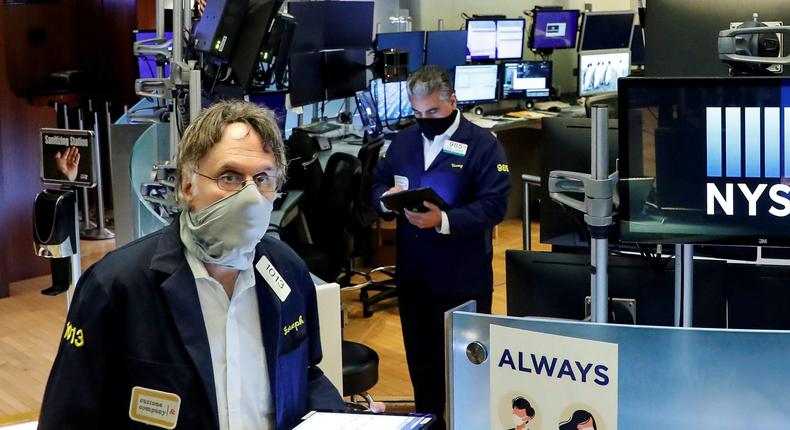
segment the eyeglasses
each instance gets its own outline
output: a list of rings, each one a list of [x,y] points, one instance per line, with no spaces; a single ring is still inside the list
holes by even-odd
[[[205,178],[215,181],[219,189],[226,191],[240,191],[247,183],[251,182],[255,184],[260,193],[268,193],[275,192],[277,187],[277,178],[269,175],[265,173],[261,173],[254,176],[249,180],[242,175],[235,173],[226,173],[216,177],[212,177],[196,171],[194,172]]]

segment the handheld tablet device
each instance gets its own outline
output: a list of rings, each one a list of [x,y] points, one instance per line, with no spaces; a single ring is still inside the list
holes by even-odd
[[[419,188],[411,190],[407,190],[396,193],[388,194],[381,197],[382,202],[388,209],[400,211],[405,209],[414,212],[426,212],[429,210],[423,205],[423,201],[427,201],[436,205],[441,209],[446,209],[449,205],[431,188]]]

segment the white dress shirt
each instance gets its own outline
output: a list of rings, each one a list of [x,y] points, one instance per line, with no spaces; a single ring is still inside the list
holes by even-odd
[[[274,428],[274,413],[265,353],[263,343],[253,267],[239,272],[230,299],[222,285],[210,276],[202,262],[186,249],[185,255],[195,280],[209,343],[215,386],[220,430],[266,430]]]

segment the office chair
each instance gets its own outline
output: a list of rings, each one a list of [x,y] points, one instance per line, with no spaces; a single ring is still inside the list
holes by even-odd
[[[351,219],[355,200],[357,196],[361,174],[361,164],[357,157],[343,153],[335,153],[329,158],[322,177],[317,199],[318,213],[312,219],[308,218],[308,224],[314,244],[295,243],[291,245],[305,262],[312,273],[328,282],[334,282],[348,265],[353,247],[351,233]]]
[[[319,200],[321,183],[323,175],[320,163],[318,159],[318,152],[312,137],[305,133],[295,131],[286,142],[286,153],[288,161],[287,174],[288,179],[283,190],[302,190],[303,194],[299,204],[305,215],[308,225],[315,223],[320,215],[320,205]]]
[[[359,247],[369,246],[369,239],[372,226],[378,222],[378,213],[375,208],[371,206],[370,199],[374,170],[380,154],[384,141],[383,137],[373,138],[366,136],[365,142],[360,149],[358,156],[361,162],[362,170],[359,193],[355,208],[356,236],[359,242],[364,242],[365,245]],[[360,284],[360,299],[363,305],[363,316],[367,318],[373,315],[372,306],[384,300],[397,297],[394,281],[395,273],[395,266],[385,266],[372,269],[363,275],[366,280],[365,284]],[[370,291],[380,291],[376,294],[370,297]],[[381,275],[387,275],[382,279]]]

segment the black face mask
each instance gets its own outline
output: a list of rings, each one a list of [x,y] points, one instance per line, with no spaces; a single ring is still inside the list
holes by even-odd
[[[434,140],[435,137],[442,134],[449,129],[455,120],[458,113],[457,109],[453,111],[449,116],[442,118],[416,118],[420,130],[425,137],[430,140]]]

